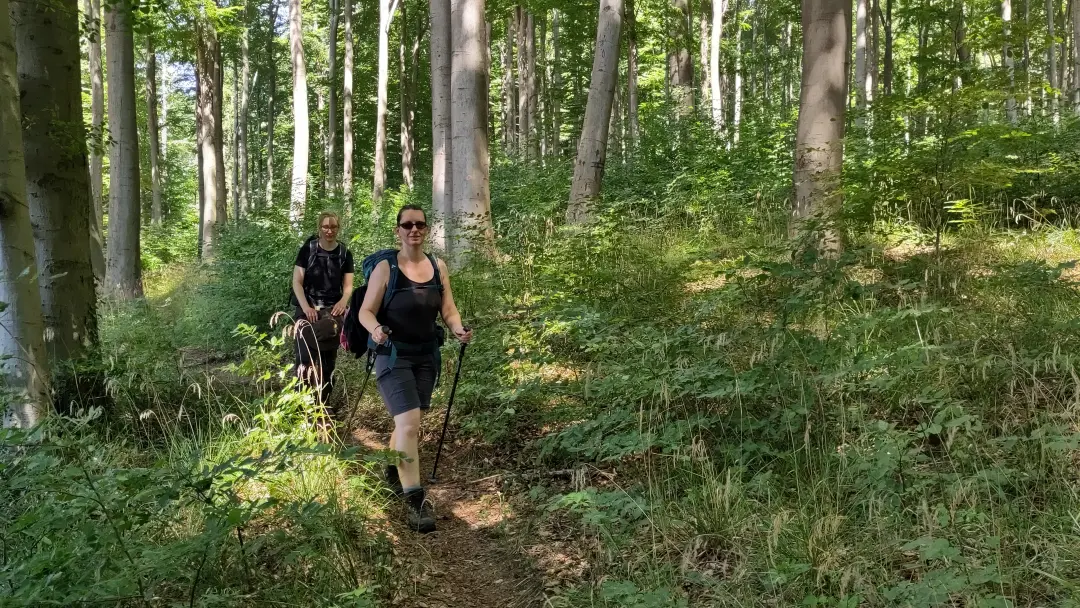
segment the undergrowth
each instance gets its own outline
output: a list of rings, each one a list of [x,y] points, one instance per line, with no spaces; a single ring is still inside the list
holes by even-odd
[[[790,125],[757,125],[758,147],[718,154],[691,133],[681,149],[644,138],[638,156],[610,163],[594,222],[583,227],[562,226],[570,163],[534,168],[498,158],[490,185],[500,258],[472,261],[453,272],[454,292],[466,323],[477,329],[455,401],[455,431],[487,445],[517,467],[583,471],[572,483],[525,487],[538,510],[530,557],[547,575],[551,606],[1068,606],[1080,604],[1080,482],[1079,274],[1080,238],[1066,220],[1053,228],[1045,218],[1067,216],[1070,185],[1059,174],[1036,184],[1005,179],[1044,171],[1057,155],[1028,153],[1031,165],[960,191],[934,191],[934,183],[970,183],[999,165],[935,164],[932,157],[888,156],[873,164],[854,146],[847,208],[850,242],[839,260],[792,259],[784,234]],[[287,307],[290,265],[301,240],[273,213],[222,230],[211,266],[183,258],[190,246],[157,241],[147,301],[103,310],[101,353],[74,373],[103,380],[106,391],[71,401],[65,413],[34,433],[4,431],[2,461],[0,598],[13,605],[71,604],[263,605],[270,601],[325,605],[377,605],[395,595],[391,546],[375,522],[384,505],[369,472],[379,459],[316,440],[317,407],[286,378],[287,341],[269,319]],[[360,205],[342,224],[356,257],[390,243],[391,205],[369,223],[371,209]],[[1019,199],[1030,206],[1021,230],[1002,230],[1001,210]],[[359,367],[343,355],[343,383],[356,382]],[[392,206],[423,196],[395,191]],[[974,156],[990,144],[965,147]]]

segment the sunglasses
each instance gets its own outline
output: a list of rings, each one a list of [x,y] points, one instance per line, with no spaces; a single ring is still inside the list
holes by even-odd
[[[404,229],[407,231],[411,231],[414,227],[419,230],[423,230],[427,228],[427,223],[422,221],[415,222],[411,221],[407,221],[399,224],[399,227]]]

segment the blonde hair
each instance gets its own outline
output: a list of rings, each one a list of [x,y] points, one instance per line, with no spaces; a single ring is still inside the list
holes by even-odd
[[[323,221],[328,218],[333,218],[337,222],[340,228],[341,221],[340,217],[337,213],[330,211],[324,211],[319,214],[318,221],[318,227],[321,228]]]

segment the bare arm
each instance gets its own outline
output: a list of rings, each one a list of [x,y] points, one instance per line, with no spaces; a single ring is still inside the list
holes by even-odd
[[[331,313],[335,316],[343,315],[347,307],[354,289],[353,285],[354,277],[354,273],[345,273],[343,280],[343,293],[342,297],[334,306]]]
[[[307,299],[303,289],[303,285],[305,274],[305,268],[298,266],[294,266],[294,270],[292,280],[292,290],[298,301],[301,309],[309,321],[314,321],[313,317],[317,314],[311,307]]]
[[[375,342],[382,343],[385,339],[376,316],[379,312],[386,289],[389,277],[389,265],[386,261],[382,261],[375,267],[370,276],[364,300],[358,312],[358,318],[360,323],[372,336]]]
[[[445,263],[442,259],[437,259],[443,288],[443,300],[441,312],[444,321],[450,330],[463,342],[468,342],[471,338],[472,334],[471,330],[466,330],[463,326],[459,312],[454,301],[453,295],[450,283],[449,271]]]

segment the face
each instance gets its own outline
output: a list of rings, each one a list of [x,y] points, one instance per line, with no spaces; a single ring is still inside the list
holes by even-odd
[[[320,227],[320,234],[326,239],[331,241],[336,240],[339,228],[339,224],[336,218],[332,217],[327,217],[322,220]]]
[[[402,214],[396,230],[398,236],[403,244],[412,245],[422,245],[426,237],[428,228],[423,211],[413,210],[405,210]]]

